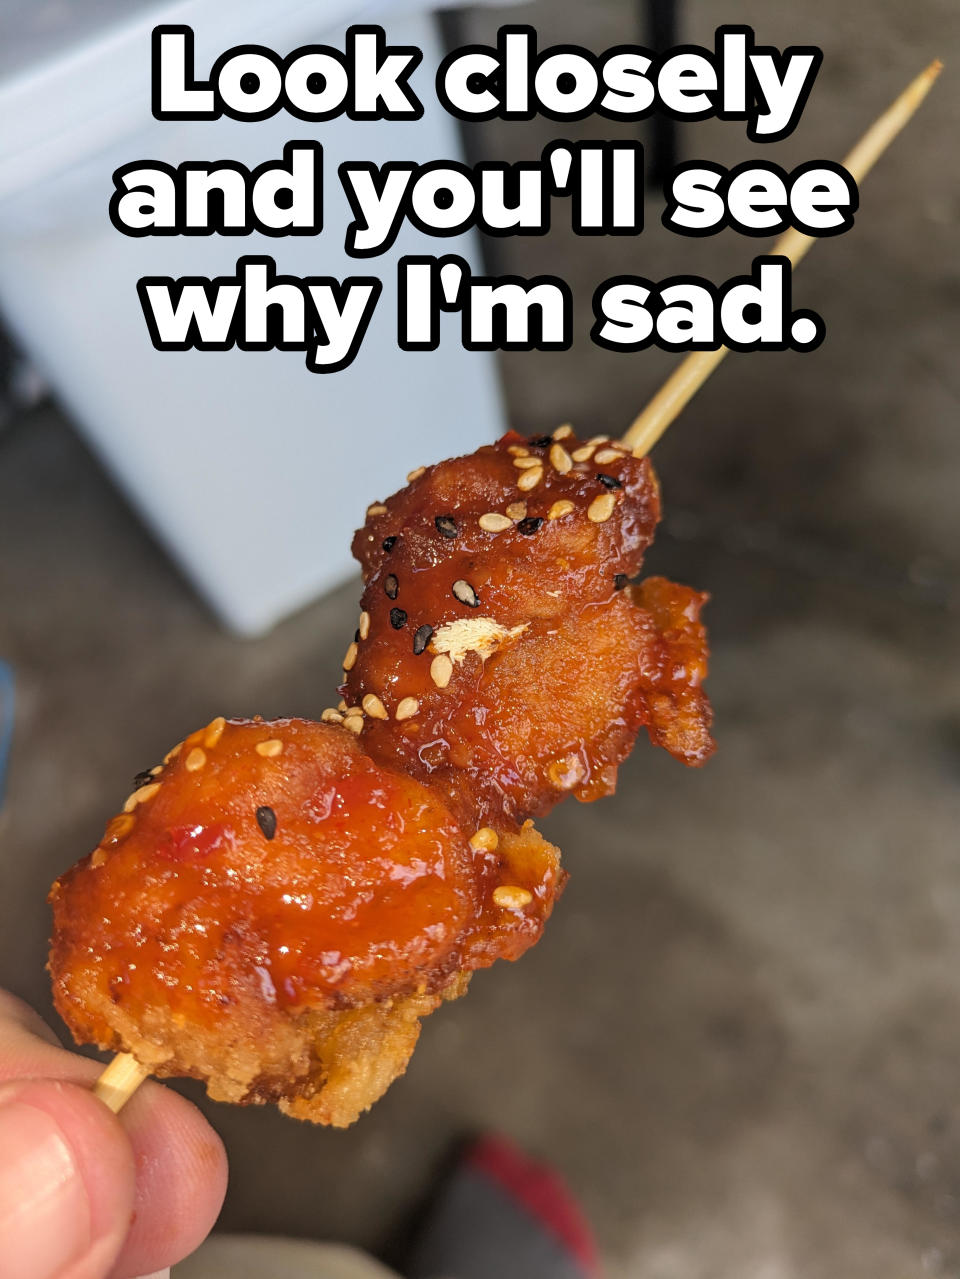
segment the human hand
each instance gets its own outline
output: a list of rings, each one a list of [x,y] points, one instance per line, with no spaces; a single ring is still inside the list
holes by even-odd
[[[180,1096],[148,1080],[124,1110],[122,1121],[90,1092],[101,1068],[96,1062],[64,1050],[40,1017],[21,1001],[0,990],[0,1275],[7,1279],[127,1279],[167,1268],[196,1248],[211,1229],[220,1210],[226,1187],[226,1162],[222,1143],[197,1110]]]

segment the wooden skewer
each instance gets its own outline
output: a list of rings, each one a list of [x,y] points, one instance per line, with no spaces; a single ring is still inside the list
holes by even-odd
[[[679,367],[626,432],[623,441],[638,456],[645,455],[729,351],[722,347],[716,351],[692,353]],[[844,166],[858,184],[919,107],[943,66],[935,60],[896,100],[859,141],[844,161]],[[93,1091],[114,1113],[119,1112],[150,1073],[132,1055],[124,1053],[116,1056],[98,1078]],[[772,253],[788,257],[794,268],[814,242],[814,238],[790,228],[775,244]]]
[[[729,353],[727,347],[711,351],[696,351],[687,356],[624,434],[623,443],[631,448],[635,456],[645,456],[710,375]],[[842,162],[858,185],[919,107],[942,69],[942,63],[936,59],[909,85],[867,131]],[[817,239],[791,227],[775,243],[770,253],[785,256],[795,268]]]
[[[143,1066],[130,1054],[122,1053],[115,1056],[99,1077],[93,1089],[94,1095],[100,1098],[114,1113],[118,1113],[148,1076],[150,1071]]]

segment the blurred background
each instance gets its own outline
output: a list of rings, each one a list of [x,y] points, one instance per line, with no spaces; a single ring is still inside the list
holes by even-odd
[[[655,450],[668,515],[647,567],[709,590],[718,754],[701,773],[641,744],[621,771],[618,796],[593,807],[569,804],[543,826],[562,846],[572,881],[540,945],[519,964],[476,975],[469,998],[430,1017],[407,1075],[350,1131],[313,1130],[267,1110],[213,1106],[187,1085],[224,1137],[233,1167],[222,1227],[349,1241],[392,1260],[456,1141],[493,1128],[558,1166],[586,1208],[613,1279],[872,1279],[960,1275],[960,278],[958,165],[960,12],[953,0],[677,2],[663,11],[682,39],[711,46],[717,22],[750,22],[764,44],[819,44],[825,62],[795,135],[761,150],[733,123],[683,124],[656,146],[730,165],[759,152],[789,168],[808,158],[836,158],[934,55],[948,67],[925,106],[864,186],[855,229],[816,248],[797,274],[795,301],[824,315],[828,338],[817,352],[732,356]],[[119,248],[106,214],[113,165],[159,150],[113,133],[74,158],[42,224],[29,201],[56,174],[0,171],[0,305],[8,328],[0,434],[0,655],[16,678],[16,717],[0,826],[0,982],[51,1016],[45,962],[49,881],[94,844],[132,776],[213,715],[316,716],[330,700],[357,597],[342,532],[412,467],[489,440],[504,423],[533,434],[570,420],[581,434],[620,433],[677,361],[663,352],[616,356],[588,343],[591,290],[611,274],[693,272],[721,281],[745,268],[761,244],[728,234],[695,241],[663,232],[656,198],[640,239],[575,238],[561,215],[549,237],[466,245],[496,273],[560,273],[575,289],[577,342],[569,353],[464,356],[449,338],[435,360],[371,345],[352,378],[309,375],[297,354],[155,355],[136,305],[132,257],[117,268],[118,317],[101,255]],[[624,0],[542,2],[413,16],[437,42],[491,41],[502,21],[532,22],[543,45],[570,42],[596,49],[649,39],[650,9]],[[24,66],[64,54],[79,5],[0,4],[0,92],[25,93]],[[630,137],[629,125],[490,122],[440,140],[473,158],[535,159],[551,137]],[[274,528],[300,567],[280,595],[243,607],[266,574],[287,577],[275,545],[258,561],[255,535]],[[90,229],[59,217],[89,180],[98,192]],[[370,152],[404,158],[438,142],[396,133]],[[292,523],[286,485],[305,473],[316,501]],[[218,48],[265,32],[246,3]],[[247,245],[198,240],[210,275]],[[246,420],[224,413],[221,386],[239,378],[250,406]],[[306,249],[316,270],[344,271],[335,238]],[[242,126],[223,126],[215,155],[240,157]],[[184,421],[184,386],[203,403],[202,422]],[[289,43],[331,38],[324,21]],[[168,240],[151,246],[157,260],[179,263]],[[148,29],[168,5],[137,5]],[[170,151],[185,159],[187,143],[171,124]],[[310,136],[281,117],[277,137]]]

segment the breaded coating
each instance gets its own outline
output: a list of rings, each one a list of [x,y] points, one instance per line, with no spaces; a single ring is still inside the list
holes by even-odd
[[[708,596],[660,577],[651,577],[624,592],[652,622],[654,634],[643,661],[645,721],[652,743],[663,747],[676,758],[690,765],[701,765],[712,755],[715,745],[709,731],[712,720],[712,709],[702,685],[707,673],[708,651],[706,631],[699,617]]]
[[[513,434],[470,455],[431,466],[395,496],[373,507],[353,543],[365,577],[360,630],[345,659],[344,698],[366,712],[361,732],[369,752],[441,788],[451,804],[469,807],[484,821],[544,813],[568,793],[588,801],[613,791],[617,769],[645,724],[653,740],[690,764],[701,764],[711,752],[710,708],[700,686],[706,670],[706,639],[697,617],[706,597],[657,579],[635,590],[623,590],[639,569],[659,518],[659,490],[650,462],[607,442],[582,443],[573,437],[525,441]]]
[[[558,853],[529,827],[497,833],[464,826],[442,799],[416,780],[372,760],[348,728],[304,721],[219,721],[192,735],[139,784],[94,851],[53,886],[54,939],[50,962],[56,1006],[78,1041],[131,1052],[157,1075],[192,1075],[206,1080],[211,1097],[237,1102],[276,1101],[292,1115],[341,1126],[351,1123],[404,1069],[419,1034],[419,1018],[465,990],[469,973],[500,958],[515,959],[536,941],[563,882]]]

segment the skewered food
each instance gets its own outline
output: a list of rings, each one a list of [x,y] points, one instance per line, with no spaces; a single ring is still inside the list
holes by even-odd
[[[569,793],[587,801],[608,793],[640,727],[687,764],[702,764],[712,749],[705,693],[706,640],[698,615],[705,597],[659,578],[631,586],[659,518],[659,491],[650,463],[604,441],[581,442],[564,428],[534,442],[512,435],[471,455],[416,472],[399,495],[371,507],[353,546],[364,571],[363,613],[344,661],[344,700],[316,722],[213,720],[143,776],[93,853],[54,884],[52,969],[56,1005],[78,1040],[129,1052],[151,1073],[202,1077],[212,1097],[235,1102],[276,1102],[291,1115],[340,1126],[351,1123],[404,1069],[416,1042],[421,1017],[464,992],[471,973],[499,958],[516,959],[537,940],[564,882],[557,849],[538,834],[531,821]]]
[[[108,1048],[126,1048],[155,1074],[206,1078],[211,1096],[226,1101],[276,1101],[290,1114],[340,1126],[351,1123],[404,1068],[418,1037],[420,1017],[464,992],[470,972],[499,958],[515,959],[537,939],[563,882],[558,851],[528,826],[496,833],[464,828],[443,801],[415,779],[377,764],[348,730],[301,720],[218,721],[190,736],[131,796],[123,812],[111,820],[97,849],[53,886],[54,941],[51,959],[57,1007],[78,1038]]]

